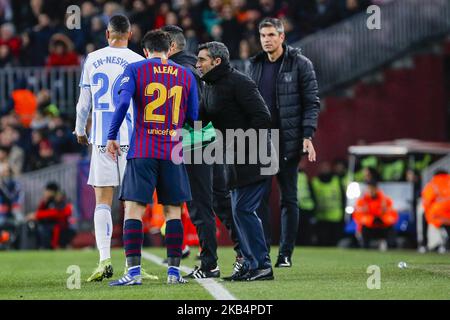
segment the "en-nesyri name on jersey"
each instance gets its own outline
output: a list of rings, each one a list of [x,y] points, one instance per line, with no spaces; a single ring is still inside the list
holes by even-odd
[[[90,87],[92,95],[92,125],[89,140],[91,144],[104,146],[107,142],[107,136],[114,111],[117,105],[118,89],[125,79],[123,79],[123,73],[126,67],[130,64],[144,59],[143,57],[127,48],[122,48],[107,47],[93,52],[88,55],[84,64],[80,81],[80,87]],[[127,112],[126,119],[123,123],[119,132],[118,139],[121,145],[129,145],[130,140],[133,128],[133,112],[132,101],[130,101],[130,107]]]

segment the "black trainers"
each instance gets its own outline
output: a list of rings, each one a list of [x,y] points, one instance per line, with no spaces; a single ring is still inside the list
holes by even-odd
[[[248,267],[244,262],[242,259],[237,258],[233,266],[233,271],[231,275],[232,276],[224,277],[223,280],[226,281],[242,281],[247,280],[247,279],[249,275]]]
[[[253,270],[250,271],[248,275],[247,281],[255,281],[270,280],[274,280],[273,271],[272,267],[268,267],[270,268],[264,268]]]
[[[189,279],[193,279],[212,278],[219,278],[220,276],[220,270],[218,266],[216,266],[216,268],[210,270],[206,270],[200,267],[196,266],[195,265],[194,271],[187,275],[185,278]]]
[[[287,256],[284,256],[280,255],[279,257],[278,255],[277,263],[276,261],[275,267],[280,268],[292,267],[292,264],[291,257]]]

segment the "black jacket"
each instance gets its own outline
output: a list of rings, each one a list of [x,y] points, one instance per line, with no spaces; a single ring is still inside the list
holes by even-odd
[[[203,84],[204,83],[200,80],[201,76],[199,72],[196,67],[197,59],[197,57],[187,52],[183,51],[179,51],[171,56],[170,57],[169,59],[180,65],[189,69],[193,74],[197,82],[198,94],[199,102],[201,99],[201,95]]]
[[[228,63],[223,63],[216,67],[202,77],[205,82],[203,93],[203,98],[200,110],[202,119],[206,119],[212,122],[214,127],[222,132],[225,141],[226,135],[226,129],[243,129],[244,131],[251,128],[256,129],[266,129],[270,128],[271,122],[270,113],[254,82],[247,76],[231,67]],[[246,164],[234,164],[226,165],[228,187],[232,189],[250,184],[267,179],[269,176],[265,175],[261,175],[261,169],[263,167],[258,156],[257,164],[248,164],[249,150],[248,140],[246,142]],[[224,158],[227,151],[233,153],[236,160],[236,146],[233,151],[224,149]],[[268,139],[268,143],[270,148],[270,140]],[[235,142],[235,146],[239,145]]]
[[[320,109],[320,105],[318,95],[318,86],[313,65],[309,59],[302,55],[300,50],[289,46],[283,45],[284,51],[283,58],[279,73],[277,77],[276,96],[276,108],[278,108],[279,114],[280,144],[280,155],[285,160],[293,159],[299,157],[302,149],[303,137],[312,137],[317,127],[318,116]],[[260,80],[262,72],[262,68],[266,54],[264,51],[250,59],[250,66],[248,72],[251,78],[258,84]]]

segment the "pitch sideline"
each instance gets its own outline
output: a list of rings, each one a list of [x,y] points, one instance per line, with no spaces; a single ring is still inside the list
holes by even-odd
[[[219,300],[237,300],[237,298],[230,293],[226,288],[212,279],[194,279],[212,295],[214,299]],[[156,264],[162,266],[166,267],[166,264],[163,263],[163,259],[153,254],[143,251],[141,254],[143,258]],[[180,270],[186,273],[190,273],[194,270],[185,266],[180,266]]]

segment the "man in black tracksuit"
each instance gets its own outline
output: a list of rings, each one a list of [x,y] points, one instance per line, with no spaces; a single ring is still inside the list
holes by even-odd
[[[264,143],[270,145],[267,130],[270,126],[270,113],[254,82],[247,76],[232,68],[229,63],[229,52],[225,45],[219,42],[210,42],[200,46],[199,50],[197,67],[201,70],[205,82],[200,110],[201,118],[210,120],[216,128],[223,134],[224,138],[222,146],[224,159],[230,156],[235,160],[230,162],[228,158],[225,162],[227,185],[231,191],[232,199],[233,218],[237,228],[240,248],[244,258],[244,263],[240,269],[224,280],[239,281],[269,280],[273,279],[273,273],[260,219],[256,216],[256,211],[265,193],[267,181],[271,176],[263,172],[263,163],[258,152],[256,163],[248,161],[252,152],[261,150],[260,146]],[[225,138],[227,129],[233,129],[235,134],[237,129],[247,132],[256,132],[264,134],[264,130],[258,130],[266,128],[265,135],[252,145],[245,139],[241,140],[237,137],[237,143],[232,143]],[[247,160],[242,163],[237,163],[235,159],[242,155]],[[239,152],[239,145],[244,147],[243,152]],[[221,161],[218,157],[216,152],[216,161]]]
[[[296,49],[283,44],[285,36],[282,22],[274,18],[266,18],[259,24],[260,40],[264,51],[250,59],[249,75],[256,83],[263,97],[271,112],[273,129],[279,129],[280,141],[279,159],[280,169],[277,178],[281,193],[281,235],[279,253],[275,267],[292,267],[291,256],[293,252],[297,235],[299,216],[299,210],[297,204],[297,186],[298,166],[302,152],[308,152],[308,161],[315,161],[316,156],[312,141],[317,125],[319,109],[318,87],[314,70],[312,63]],[[258,211],[259,216],[263,222],[267,243],[270,248],[270,211],[269,204],[271,181],[269,181],[266,195]]]
[[[229,231],[237,257],[241,257],[235,226],[232,218],[231,199],[230,192],[225,188],[224,166],[219,164],[193,163],[195,148],[204,148],[214,141],[214,128],[205,121],[202,130],[194,133],[192,128],[188,128],[193,135],[201,135],[200,145],[195,145],[195,137],[188,145],[184,144],[184,159],[192,159],[192,163],[186,163],[186,168],[189,178],[193,200],[187,204],[190,217],[197,230],[201,249],[200,257],[201,263],[200,267],[196,266],[193,272],[185,278],[209,278],[220,277],[220,271],[217,264],[217,246],[215,213]],[[197,57],[188,53],[184,49],[186,42],[182,29],[176,26],[169,25],[162,28],[162,30],[168,32],[172,40],[169,58],[176,63],[190,69],[196,78],[199,90],[199,101],[201,98],[203,85],[199,71],[196,69]]]

